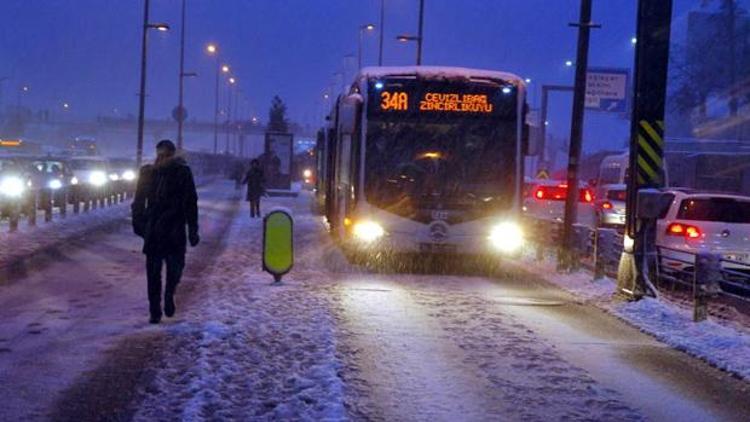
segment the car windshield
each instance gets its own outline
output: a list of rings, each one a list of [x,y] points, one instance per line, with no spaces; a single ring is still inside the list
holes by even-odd
[[[744,200],[726,197],[713,197],[709,198],[691,198],[683,200],[678,213],[677,218],[687,220],[719,222],[734,223],[750,223],[750,200]]]
[[[499,88],[495,87],[486,91],[496,109],[491,114],[480,115],[444,112],[425,112],[393,113],[373,112],[368,121],[366,147],[365,195],[372,205],[409,217],[418,210],[442,209],[447,210],[496,210],[510,207],[515,193],[514,179],[516,170],[515,162],[517,147],[517,126],[515,118],[516,101],[513,95],[498,98]],[[414,97],[429,96],[423,92],[447,90],[445,86],[404,86]],[[370,103],[379,104],[378,97],[373,97]],[[450,87],[456,91],[470,88]]]

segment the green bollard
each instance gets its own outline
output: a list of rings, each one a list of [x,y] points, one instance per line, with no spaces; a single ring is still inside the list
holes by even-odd
[[[263,270],[274,276],[275,282],[280,282],[282,277],[292,269],[294,261],[293,244],[293,219],[287,211],[281,210],[273,210],[264,217],[263,244]]]

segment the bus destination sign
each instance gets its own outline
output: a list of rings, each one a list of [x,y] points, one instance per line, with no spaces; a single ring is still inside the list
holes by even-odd
[[[409,93],[402,91],[382,91],[380,94],[380,111],[413,111],[410,107],[418,108],[419,112],[446,112],[480,114],[488,114],[493,112],[494,107],[487,94],[446,92],[448,93],[428,92],[423,93],[413,105],[410,101]]]

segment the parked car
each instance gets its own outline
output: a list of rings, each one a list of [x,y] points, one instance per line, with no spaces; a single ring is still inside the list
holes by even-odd
[[[693,270],[696,252],[705,251],[720,254],[722,258],[731,261],[721,264],[726,268],[747,269],[750,264],[750,197],[728,194],[699,192],[671,189],[667,191],[673,198],[666,214],[657,221],[657,233],[656,242],[658,246],[670,248],[661,251],[667,271]]]
[[[601,197],[597,197],[595,203],[596,219],[598,227],[621,228],[625,226],[626,200],[626,192],[627,188],[625,184],[608,184],[610,185],[599,186],[597,191],[601,193]]]
[[[568,188],[564,181],[546,180],[542,181],[538,179],[535,184],[527,187],[527,194],[524,201],[523,211],[529,216],[535,218],[562,222],[564,218],[565,202],[568,192]],[[593,227],[595,220],[594,195],[592,189],[586,184],[582,184],[579,189],[578,196],[577,223],[592,226]]]

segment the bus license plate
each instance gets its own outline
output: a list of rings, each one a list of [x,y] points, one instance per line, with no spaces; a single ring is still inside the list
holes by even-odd
[[[420,243],[419,248],[420,252],[429,253],[455,253],[457,249],[456,245],[446,244]]]

